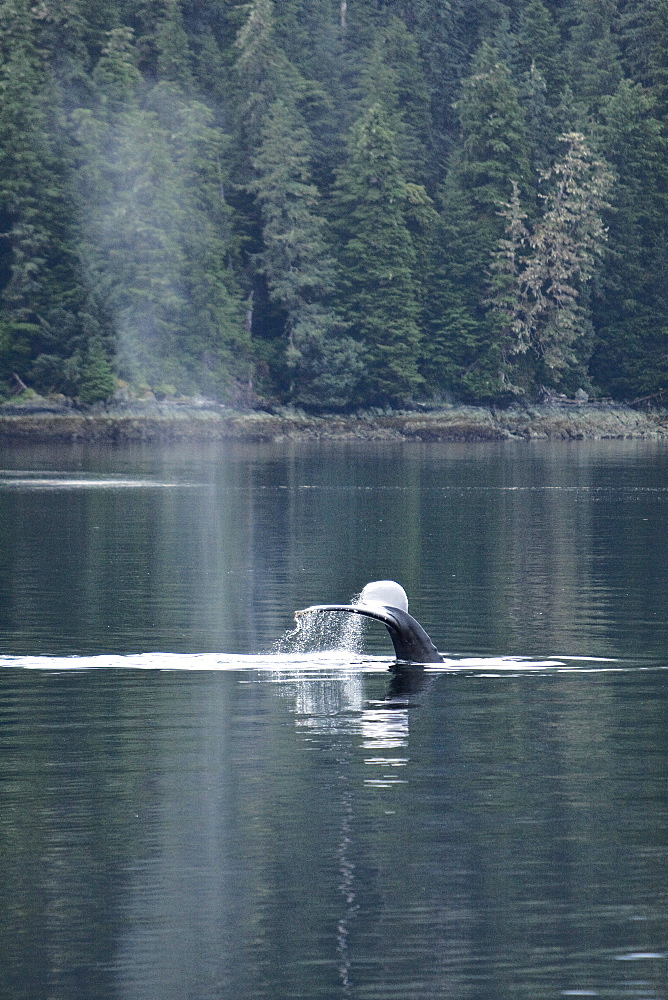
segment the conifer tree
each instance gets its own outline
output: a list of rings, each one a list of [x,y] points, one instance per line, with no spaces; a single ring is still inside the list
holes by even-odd
[[[490,268],[489,295],[486,303],[490,308],[490,319],[494,333],[493,343],[498,365],[499,389],[517,395],[523,394],[531,387],[532,377],[531,365],[524,363],[518,356],[526,355],[531,346],[527,299],[521,292],[521,276],[525,267],[530,234],[526,224],[527,214],[522,208],[517,181],[513,181],[511,199],[500,211],[500,216],[506,220],[504,236],[499,240]]]
[[[525,117],[528,150],[531,169],[531,182],[526,186],[533,188],[534,198],[537,194],[538,180],[541,173],[547,169],[557,152],[557,142],[558,130],[556,126],[557,112],[548,104],[546,82],[536,66],[533,62],[524,77],[519,94]]]
[[[345,34],[341,32],[338,3],[327,0],[283,0],[275,10],[276,38],[281,48],[291,63],[297,67],[304,78],[325,84],[330,95],[336,95],[337,100],[343,100],[348,104],[354,95],[347,93],[343,82],[349,71],[344,42]]]
[[[418,46],[402,20],[393,16],[385,28],[378,31],[368,61],[363,69],[361,83],[365,107],[377,104],[383,107],[390,126],[395,135],[400,162],[407,179],[422,182],[426,179],[429,145],[429,101],[426,83],[421,67]]]
[[[650,39],[648,50],[648,83],[657,101],[657,114],[664,122],[668,122],[668,0],[656,0],[652,7],[652,14],[649,31]]]
[[[100,41],[104,33],[116,25],[109,21],[114,15],[101,4],[91,11],[85,0],[68,0],[67,4],[32,5],[35,42],[43,57],[47,57],[51,78],[52,96],[58,103],[60,109],[63,113],[91,98],[90,71],[92,63],[91,52]]]
[[[528,73],[533,66],[547,83],[554,103],[556,97],[566,82],[563,62],[560,58],[560,39],[558,29],[546,4],[541,0],[528,0],[520,15],[517,36],[517,58],[518,68],[521,73]]]
[[[237,55],[235,66],[237,86],[239,144],[247,154],[255,151],[262,140],[262,126],[269,107],[279,98],[298,105],[308,124],[311,120],[325,131],[331,130],[331,103],[318,81],[306,78],[296,63],[289,58],[280,41],[279,24],[284,21],[286,12],[282,6],[278,7],[270,0],[252,0],[247,6],[247,19],[239,31],[235,43]],[[242,158],[240,162],[242,171],[249,172],[252,166]]]
[[[455,105],[462,79],[466,72],[469,56],[465,37],[469,22],[468,13],[461,4],[452,3],[448,0],[415,0],[409,5],[403,5],[404,10],[397,13],[403,16],[418,46],[429,100],[430,122],[429,150],[430,156],[430,180],[436,178],[435,186],[440,182],[447,159],[458,133],[458,121]]]
[[[229,78],[233,75],[228,70],[224,54],[211,30],[205,30],[196,39],[196,49],[193,59],[195,81],[198,92],[221,114],[222,109],[229,103],[232,89]]]
[[[377,104],[364,113],[351,132],[348,159],[339,173],[335,194],[337,231],[339,235],[339,298],[351,335],[363,345],[366,364],[365,388],[369,402],[388,403],[411,395],[420,389],[423,381],[418,369],[420,345],[418,290],[415,273],[416,253],[406,221],[407,188],[398,160],[395,139],[382,109]]]
[[[616,35],[619,27],[619,13],[616,0],[580,0],[577,9],[577,17],[566,52],[570,81],[576,98],[581,104],[580,113],[583,123],[591,111],[596,111],[602,97],[614,93],[622,77],[620,53]]]
[[[450,4],[460,25],[460,29],[466,50],[470,55],[476,52],[484,41],[494,42],[495,36],[503,33],[507,28],[511,12],[508,4],[501,0],[451,0]]]
[[[545,209],[529,238],[530,250],[518,279],[521,309],[516,310],[516,317],[522,316],[517,329],[518,339],[524,344],[530,343],[535,354],[537,378],[548,387],[579,388],[571,381],[584,379],[591,351],[590,320],[583,302],[583,296],[604,248],[606,232],[602,217],[613,178],[606,165],[592,155],[583,136],[577,132],[562,136],[565,151],[563,157],[542,175],[549,191],[544,195]]]
[[[14,370],[37,390],[63,389],[78,376],[76,359],[85,339],[78,313],[85,297],[76,256],[75,211],[67,175],[67,160],[56,138],[63,126],[54,99],[55,84],[38,46],[38,20],[36,12],[21,0],[4,0],[0,6],[0,254],[0,352],[0,376],[8,378]]]
[[[291,373],[290,398],[300,403],[341,406],[349,402],[362,365],[354,361],[356,344],[348,338],[342,339],[342,323],[328,304],[335,282],[335,263],[326,241],[324,219],[318,212],[319,194],[311,179],[311,138],[298,111],[279,99],[270,106],[264,122],[261,145],[253,161],[255,176],[248,186],[259,202],[263,225],[263,250],[257,257],[258,269],[265,275],[271,299],[280,306],[285,318],[286,361]],[[326,372],[329,384],[327,393],[321,380]],[[352,361],[346,372],[346,357]]]
[[[121,22],[116,26],[132,28],[135,41],[135,51],[137,64],[143,76],[153,81],[162,80],[178,83],[184,91],[191,92],[193,85],[193,66],[189,40],[185,28],[181,0],[134,0],[122,14]]]
[[[470,75],[464,80],[462,94],[458,105],[461,125],[461,142],[456,161],[456,169],[462,185],[468,192],[478,215],[481,226],[488,228],[494,237],[498,236],[502,228],[498,220],[497,210],[507,199],[507,191],[511,180],[517,181],[522,191],[526,188],[530,173],[526,127],[517,92],[506,64],[500,60],[496,49],[484,41],[475,57]]]
[[[651,63],[657,40],[658,15],[664,0],[619,0],[619,22],[618,39],[624,76],[647,87],[651,84]]]
[[[155,44],[157,56],[156,67],[158,79],[176,83],[184,93],[190,95],[194,89],[194,80],[190,48],[183,22],[178,0],[164,0],[164,8],[157,22],[155,36]]]
[[[294,96],[301,82],[300,77],[279,46],[276,39],[274,3],[270,0],[252,0],[248,5],[247,20],[239,31],[236,41],[237,52],[236,71],[238,79],[243,141],[250,150],[255,150],[261,141],[264,118],[270,105],[277,99],[285,94]]]
[[[476,365],[488,342],[489,328],[483,305],[482,278],[488,268],[489,252],[487,235],[481,233],[466,191],[460,187],[455,171],[450,171],[439,195],[439,218],[434,230],[433,257],[427,270],[428,292],[425,304],[425,332],[422,369],[426,379],[429,393],[437,397],[443,393],[476,398],[489,395],[490,384],[488,375],[482,375],[482,386],[478,383]]]
[[[602,116],[597,135],[599,149],[614,170],[616,179],[606,220],[608,227],[608,249],[597,279],[593,304],[596,344],[592,365],[593,375],[603,391],[617,397],[629,398],[651,394],[668,384],[668,141],[662,121],[656,117],[657,103],[652,93],[629,81],[622,81],[616,93],[602,103]]]
[[[95,338],[88,343],[85,356],[81,366],[81,374],[77,394],[81,402],[89,404],[106,400],[114,394],[117,384],[110,361],[100,340]]]
[[[451,388],[469,397],[491,399],[499,391],[499,350],[484,305],[487,294],[487,276],[497,241],[503,235],[503,222],[498,212],[507,201],[511,182],[516,181],[522,196],[529,187],[530,176],[529,155],[530,147],[523,110],[509,70],[493,46],[483,42],[475,57],[471,73],[463,82],[458,108],[461,121],[461,139],[451,158],[441,230],[440,262],[437,266],[445,288],[451,289],[446,298],[437,290],[435,300],[440,302],[440,317],[432,310],[430,350],[434,365],[434,346],[439,343],[443,362],[437,364],[446,380],[455,377]]]
[[[316,211],[320,196],[311,179],[310,160],[310,136],[297,110],[278,98],[269,108],[262,131],[262,143],[253,160],[255,176],[247,186],[260,202],[263,225],[264,250],[258,257],[258,265],[266,277],[272,297],[282,305],[288,317],[289,347],[295,349],[292,336],[301,312],[310,302],[324,299],[333,286],[334,262],[330,255],[324,239],[325,221]]]

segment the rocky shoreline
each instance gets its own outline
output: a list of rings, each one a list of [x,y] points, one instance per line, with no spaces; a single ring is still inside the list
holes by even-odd
[[[7,403],[0,406],[0,440],[47,441],[106,441],[111,442],[201,440],[272,442],[313,440],[422,441],[586,440],[609,439],[668,439],[668,410],[644,412],[621,404],[559,402],[503,409],[449,404],[438,409],[314,416],[298,411],[238,411],[213,403],[192,404],[147,402],[100,407],[76,408],[44,401],[37,404]]]

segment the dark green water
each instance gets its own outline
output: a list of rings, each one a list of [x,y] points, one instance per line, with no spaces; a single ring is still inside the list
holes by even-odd
[[[0,996],[18,1000],[258,1000],[358,998],[362,1000],[539,1000],[567,996],[668,1000],[668,615],[666,602],[668,450],[660,444],[614,442],[570,445],[341,446],[3,449],[0,470]],[[389,638],[381,626],[343,633],[337,618],[325,637],[285,639],[295,607],[347,600],[372,578],[396,578],[408,589],[412,611],[449,657],[443,666],[392,673]]]

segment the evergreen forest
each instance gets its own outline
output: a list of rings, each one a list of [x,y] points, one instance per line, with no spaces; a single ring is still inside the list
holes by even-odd
[[[119,393],[163,399],[201,396],[238,406],[287,405],[328,412],[456,401],[500,404],[578,394],[627,401],[660,395],[668,385],[668,0],[212,0],[0,0],[0,399],[31,391],[93,403]]]

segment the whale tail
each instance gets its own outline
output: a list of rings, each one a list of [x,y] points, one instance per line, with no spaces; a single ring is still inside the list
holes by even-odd
[[[388,630],[393,644],[397,660],[414,663],[428,663],[443,662],[443,658],[424,629],[407,611],[407,599],[402,587],[392,581],[381,581],[366,585],[360,596],[360,604],[350,604],[315,605],[295,612],[296,621],[305,614],[331,612],[347,612],[368,617],[383,623]],[[394,606],[384,602],[388,600],[398,600],[404,607]]]

